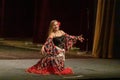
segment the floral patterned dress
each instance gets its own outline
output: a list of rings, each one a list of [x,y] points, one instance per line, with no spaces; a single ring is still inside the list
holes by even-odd
[[[45,54],[44,52],[45,56],[40,59],[36,64],[31,67],[29,67],[26,71],[30,73],[39,74],[46,75],[51,74],[64,75],[69,74],[73,74],[73,72],[71,68],[70,67],[66,67],[66,69],[64,65],[65,59],[65,51],[69,50],[73,45],[74,44],[76,43],[77,39],[77,37],[75,36],[73,36],[66,34],[62,36],[57,38],[48,38],[45,43],[44,46]]]

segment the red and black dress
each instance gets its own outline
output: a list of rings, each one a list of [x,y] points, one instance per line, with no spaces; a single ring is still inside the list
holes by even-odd
[[[77,37],[76,36],[72,36],[67,34],[64,35],[60,37],[50,38],[48,38],[44,45],[45,55],[45,56],[40,59],[36,64],[26,70],[27,72],[32,73],[45,75],[52,74],[64,75],[69,74],[73,74],[73,72],[71,68],[70,67],[66,67],[66,69],[64,65],[65,57],[65,51],[69,50],[72,46],[72,45],[76,43],[77,39]]]

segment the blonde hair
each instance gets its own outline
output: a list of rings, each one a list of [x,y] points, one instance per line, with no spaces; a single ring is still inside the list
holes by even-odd
[[[53,31],[53,23],[55,22],[59,22],[56,20],[52,20],[50,23],[48,33],[48,37]]]

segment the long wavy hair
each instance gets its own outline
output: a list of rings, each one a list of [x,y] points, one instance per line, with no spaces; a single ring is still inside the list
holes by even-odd
[[[60,27],[60,22],[57,20],[52,20],[50,23],[48,33],[48,37],[53,31],[53,26],[54,22],[58,22]]]

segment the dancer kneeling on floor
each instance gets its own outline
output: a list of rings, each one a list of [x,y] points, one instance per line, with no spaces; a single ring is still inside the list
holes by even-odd
[[[78,40],[82,42],[83,42],[84,38],[80,35],[81,36],[76,36],[70,35],[66,33],[62,30],[58,29],[60,28],[60,22],[56,20],[53,20],[50,22],[49,33],[48,37],[46,41],[42,47],[41,51],[42,55],[44,55],[36,64],[26,70],[27,72],[32,73],[46,75],[51,74],[64,75],[69,74],[73,74],[73,72],[71,68],[69,67],[64,68],[66,67],[64,66],[65,58],[65,52],[71,48],[77,41]]]

